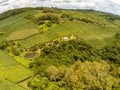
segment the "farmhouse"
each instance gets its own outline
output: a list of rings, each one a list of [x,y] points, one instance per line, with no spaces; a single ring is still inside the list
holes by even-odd
[[[67,37],[62,37],[63,42],[64,41],[68,41],[70,39]]]

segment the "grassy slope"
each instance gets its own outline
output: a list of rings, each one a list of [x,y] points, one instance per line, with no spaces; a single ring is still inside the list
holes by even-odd
[[[5,81],[5,79],[9,80],[10,81],[15,83],[17,83],[27,78],[31,77],[32,74],[32,72],[23,66],[12,59],[10,56],[5,53],[3,51],[0,51],[0,82],[2,80],[3,82],[0,83],[0,85],[3,85],[4,86],[4,81],[6,85],[10,86],[8,88],[11,88],[9,90],[13,90],[12,87],[16,88],[16,89],[14,89],[14,90],[24,90],[19,88],[17,89],[18,86],[15,85],[15,84],[13,84],[7,81]],[[0,89],[0,90],[4,90],[5,89],[6,90],[5,87],[4,87],[4,89],[3,89],[3,87],[0,87],[0,88],[2,88],[2,89]],[[18,72],[20,72],[18,73]]]
[[[107,44],[110,44],[112,40],[114,35],[118,32],[120,32],[120,24],[120,20],[111,21],[105,18],[104,13],[93,11],[92,12],[88,11],[79,11],[65,10],[61,10],[61,13],[59,13],[60,15],[64,13],[66,13],[76,18],[86,18],[96,22],[100,22],[101,24],[105,24],[106,26],[95,25],[93,24],[89,24],[82,22],[75,21],[71,22],[66,21],[62,24],[59,25],[55,27],[50,28],[49,30],[41,34],[37,33],[37,26],[32,22],[24,18],[26,15],[33,14],[34,16],[41,15],[41,10],[31,10],[24,12],[17,15],[11,16],[5,19],[0,21],[0,33],[4,33],[4,35],[1,35],[0,38],[0,42],[7,39],[10,40],[23,39],[20,44],[27,48],[29,48],[39,43],[42,43],[50,41],[58,37],[67,36],[71,34],[72,34],[76,35],[85,40],[92,45],[98,47],[98,48],[103,46]],[[23,90],[23,88],[22,88],[17,85],[15,83],[21,81],[22,80],[31,76],[31,72],[27,69],[25,67],[23,67],[28,65],[29,61],[27,63],[26,60],[24,60],[22,62],[21,58],[19,58],[13,57],[15,58],[13,59],[5,53],[1,51],[0,52],[0,90],[7,90],[5,89],[14,90]],[[33,30],[32,33],[25,33],[30,30]],[[12,82],[10,82],[8,81],[10,79]],[[8,87],[6,88],[5,86],[7,85]],[[16,59],[18,59],[15,61],[13,60]],[[25,65],[23,66],[21,65],[21,64]],[[3,80],[5,79],[9,79],[7,80]],[[16,62],[17,60],[19,63]],[[14,83],[11,83],[13,82],[16,82]],[[23,33],[24,35],[21,34]]]
[[[19,65],[18,64],[18,63],[12,59],[12,58],[2,51],[0,49],[0,67],[5,66]]]
[[[25,90],[25,89],[19,86],[18,85],[6,80],[2,81],[0,81],[0,90]]]
[[[30,10],[25,12],[24,12],[14,16],[12,16],[1,21],[0,22],[0,32],[4,32],[4,35],[0,37],[0,41],[7,39],[9,40],[24,39],[21,43],[24,47],[29,48],[37,44],[38,43],[42,43],[47,42],[54,39],[55,38],[61,36],[66,36],[73,33],[78,36],[87,41],[93,45],[97,47],[101,47],[105,45],[110,42],[109,38],[112,38],[115,33],[120,32],[120,29],[118,28],[120,25],[120,20],[111,21],[107,19],[108,18],[104,16],[105,14],[100,12],[92,11],[81,11],[65,10],[61,10],[61,13],[60,11],[59,16],[63,13],[65,13],[71,15],[72,17],[79,18],[85,18],[91,20],[95,22],[100,22],[101,24],[105,24],[105,26],[96,25],[92,24],[88,24],[80,22],[75,21],[73,22],[66,22],[62,24],[52,28],[48,31],[42,34],[37,34],[34,33],[37,33],[37,26],[32,22],[24,18],[22,18],[26,16],[27,15],[32,15],[36,16],[44,14],[40,11],[42,10]],[[34,32],[25,33],[30,30],[31,28],[33,31]],[[16,33],[19,33],[17,36]],[[22,34],[20,33],[24,33],[24,35]]]
[[[118,28],[120,25],[120,20],[110,21],[112,20],[106,19],[109,17],[103,16],[107,14],[99,12],[93,11],[94,12],[86,11],[78,11],[66,10],[68,11],[64,10],[61,10],[61,14],[64,13],[71,15],[72,17],[79,18],[85,18],[93,21],[97,23],[99,22],[100,24],[104,24],[105,26],[91,24],[87,24],[82,22],[73,21],[75,22],[66,22],[62,24],[50,29],[51,30],[44,32],[46,33],[41,34],[37,34],[22,41],[21,43],[24,47],[29,48],[37,44],[38,43],[42,43],[47,42],[54,39],[55,38],[61,36],[66,36],[73,33],[78,36],[85,40],[94,46],[98,47],[99,48],[111,43],[112,37],[118,32],[120,32],[120,28]]]
[[[5,40],[8,36],[9,34],[10,36],[11,37],[10,33],[11,34],[12,33],[13,35],[14,31],[16,34],[16,30],[18,32],[24,32],[25,29],[25,33],[27,30],[29,33],[29,29],[32,30],[30,29],[35,30],[34,33],[31,33],[33,34],[37,33],[37,28],[36,24],[35,24],[32,22],[24,18],[25,16],[33,13],[38,13],[39,10],[33,10],[35,11],[32,10],[30,11],[24,12],[14,16],[9,17],[0,21],[0,32],[4,32],[4,34],[0,39],[0,41]],[[22,33],[24,34],[23,38],[22,36],[17,37],[21,39],[22,39],[30,35],[32,34],[30,34],[28,35],[29,34],[25,35],[27,34]]]
[[[7,38],[7,41],[14,40],[18,40],[23,39],[34,34],[38,33],[38,30],[33,28],[34,29],[29,29],[28,27],[28,29],[17,31],[12,32]]]
[[[84,23],[82,22],[66,22],[62,24],[50,29],[50,30],[47,31],[42,34],[37,34],[22,41],[21,44],[22,45],[27,48],[29,48],[37,44],[38,43],[42,43],[47,42],[61,36],[67,36],[71,34],[77,35],[78,36],[83,39],[87,41],[92,45],[97,47],[101,47],[107,44],[109,44],[110,40],[108,43],[108,38],[110,38],[114,36],[117,32],[120,32],[119,28],[107,27],[98,26]]]

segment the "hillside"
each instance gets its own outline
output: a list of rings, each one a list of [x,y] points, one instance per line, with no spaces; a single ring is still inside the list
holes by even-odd
[[[109,90],[114,89],[119,90],[120,76],[119,69],[120,71],[120,16],[102,12],[91,10],[70,10],[54,8],[39,7],[37,8],[24,8],[11,10],[4,13],[0,14],[0,86],[0,90],[7,90],[5,89],[14,90],[81,90],[97,90],[95,89],[104,90]],[[7,85],[9,87],[3,87]]]
[[[2,14],[0,17],[0,29],[1,37],[0,41],[6,40],[10,41],[11,40],[21,40],[22,45],[26,47],[27,48],[29,48],[39,43],[43,43],[54,39],[55,38],[63,36],[67,36],[71,34],[73,34],[87,41],[91,44],[97,47],[101,47],[110,43],[110,39],[118,32],[120,32],[120,17],[118,16],[108,14],[100,12],[87,10],[65,10],[53,9],[46,11],[48,10],[43,10],[42,8],[30,9],[32,8],[28,8],[26,9],[14,10],[10,12],[10,11],[7,12]],[[55,24],[51,24],[50,20],[40,20],[39,21],[40,17],[44,17],[41,19],[44,19],[51,18],[46,16],[46,14],[50,14],[57,19],[60,19],[56,22],[60,24],[53,23]],[[48,33],[52,35],[53,33],[57,35],[55,36],[56,35],[50,37],[45,35],[45,33]],[[39,40],[40,37],[45,38],[43,41]],[[43,32],[46,32],[41,34],[42,28],[44,28]],[[30,43],[31,40],[35,42],[34,43]],[[36,38],[34,41],[33,38]],[[49,39],[49,40],[47,39],[48,37]],[[51,21],[54,22],[56,21]],[[29,29],[29,33],[28,31]]]

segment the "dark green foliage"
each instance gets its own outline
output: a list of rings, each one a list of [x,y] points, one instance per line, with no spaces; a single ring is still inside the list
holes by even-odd
[[[38,22],[42,20],[49,20],[53,23],[58,23],[59,21],[59,17],[57,15],[50,13],[48,13],[44,15],[39,17],[36,19],[37,21]]]
[[[4,32],[0,32],[0,36],[4,35]]]
[[[61,18],[70,18],[72,17],[68,14],[64,13],[61,15]]]
[[[67,65],[67,61],[68,59],[71,63],[78,60],[84,61],[85,60],[89,60],[91,61],[93,56],[95,56],[95,50],[88,44],[84,41],[75,40],[71,40],[69,41],[60,43],[58,46],[54,45],[54,46],[44,48],[42,51],[41,57],[43,58],[47,57],[51,59],[57,59],[61,61],[62,59],[64,62],[64,59]]]
[[[104,60],[109,60],[111,62],[118,64],[120,64],[120,35],[118,32],[115,37],[115,39],[113,45],[110,46],[106,46],[100,50],[99,49],[99,54],[102,58]]]
[[[20,9],[16,9],[10,10],[4,13],[0,14],[0,20],[2,20],[11,16],[13,16],[21,13],[29,10],[32,10],[34,8],[22,8]]]
[[[0,43],[0,49],[3,50],[7,48],[8,44],[6,41],[2,41],[4,42]]]
[[[36,18],[32,15],[28,15],[24,17],[29,20],[30,20],[35,23],[36,23]]]
[[[35,78],[29,82],[29,87],[30,87],[34,90],[40,89],[43,90],[48,90],[46,89],[54,90],[54,88],[56,88],[55,90],[61,90],[59,89],[68,90],[77,90],[81,89],[90,90],[100,90],[119,89],[120,75],[119,71],[120,71],[119,65],[120,63],[120,46],[115,44],[115,43],[111,46],[107,46],[99,50],[96,50],[84,41],[79,39],[77,39],[73,40],[60,42],[55,43],[48,46],[44,46],[42,51],[41,55],[35,58],[34,62],[30,64],[30,68],[33,68],[35,76]],[[115,37],[115,41],[118,45],[119,37],[119,32]],[[107,60],[109,62],[108,63],[104,61],[103,60]],[[100,57],[103,59],[101,62]],[[97,57],[97,59],[99,60],[95,61]],[[118,65],[114,65],[117,64],[119,64]]]
[[[84,62],[85,60],[90,61],[94,60],[92,59],[96,60],[94,59],[97,58],[96,51],[88,44],[84,41],[82,40],[71,40],[69,41],[57,43],[52,44],[54,45],[43,47],[43,48],[40,56],[36,57],[33,63],[30,64],[30,68],[34,68],[35,69],[35,73],[39,73],[41,76],[41,74],[44,75],[46,74],[46,69],[45,71],[46,67],[47,67],[51,65],[59,66],[63,65],[67,65],[68,66],[72,64],[76,61],[80,61]]]
[[[118,20],[116,19],[120,20],[120,17],[118,15],[108,14],[103,14],[103,16],[107,18],[109,20]]]
[[[109,47],[111,46],[108,46],[104,47],[100,52],[100,56],[101,54],[102,59],[106,60],[110,60],[108,61],[118,64],[120,64],[120,48],[118,48],[113,46]]]
[[[51,27],[52,23],[52,21],[51,23],[50,21],[45,24],[49,27]]]
[[[1,45],[0,43],[0,48],[1,50],[5,50],[9,53],[12,53],[14,55],[19,56],[21,52],[22,54],[26,49],[19,44],[18,42],[14,41],[8,41],[10,42],[4,41]]]
[[[120,33],[117,33],[115,37],[115,39],[116,39],[120,40]]]
[[[92,62],[86,61],[82,63],[83,62],[77,61],[76,62],[68,67],[64,66],[65,65],[57,67],[55,66],[47,66],[47,71],[45,75],[43,76],[39,73],[30,81],[28,85],[34,90],[40,90],[38,89],[45,90],[62,90],[60,89],[67,90],[104,90],[102,89],[107,90],[117,88],[115,89],[119,88],[119,80],[115,80],[117,79],[113,76],[109,74],[110,70],[110,67],[108,63],[104,61],[100,61],[99,63],[94,61]],[[40,68],[45,70],[45,66],[44,68]]]

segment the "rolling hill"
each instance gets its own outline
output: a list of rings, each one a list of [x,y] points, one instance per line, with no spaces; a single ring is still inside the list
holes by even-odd
[[[108,39],[110,39],[118,32],[120,32],[120,17],[116,15],[113,15],[96,11],[91,10],[56,10],[52,11],[48,10],[48,12],[55,14],[56,14],[57,17],[60,18],[60,24],[54,25],[50,27],[44,26],[43,27],[47,28],[47,29],[44,34],[43,32],[41,35],[40,30],[40,26],[42,27],[42,25],[38,25],[36,24],[37,22],[38,21],[33,21],[24,17],[34,16],[36,20],[37,19],[41,16],[42,16],[46,15],[47,9],[46,11],[41,8],[32,9],[30,8],[31,9],[26,9],[20,10],[22,11],[17,14],[17,12],[13,17],[12,15],[8,17],[4,17],[6,19],[1,20],[0,23],[0,31],[2,34],[0,40],[1,42],[5,40],[21,40],[22,45],[26,47],[27,48],[33,47],[35,45],[39,43],[43,43],[54,39],[55,38],[65,36],[67,36],[71,34],[74,34],[87,41],[97,47],[105,46],[106,45],[110,43]],[[11,12],[13,13],[17,11],[18,10],[15,10]],[[30,43],[30,41],[34,41],[34,43]],[[42,37],[44,39],[38,39]],[[11,11],[8,11],[8,15],[9,13]],[[0,18],[3,18],[1,14],[1,16]],[[93,43],[93,42],[97,42],[98,43]],[[49,35],[45,35],[48,34],[49,32]],[[71,21],[69,20],[70,18],[71,20]],[[32,39],[36,38],[35,39],[35,40]],[[47,19],[46,22],[47,24]],[[50,37],[48,36],[51,35]],[[4,13],[2,14],[4,15]],[[7,12],[5,14],[6,14]]]
[[[39,77],[38,72],[39,74],[39,69],[30,69],[38,65],[42,69],[46,71],[46,66],[48,69],[50,65],[53,70],[55,69],[59,70],[61,65],[67,65],[66,63],[71,63],[67,66],[71,66],[67,70],[71,70],[71,67],[75,66],[77,64],[73,64],[74,60],[70,61],[69,59],[75,59],[75,60],[79,58],[82,60],[82,58],[92,57],[92,58],[89,59],[98,59],[100,56],[96,57],[95,53],[99,54],[93,49],[92,51],[92,47],[93,47],[98,50],[102,50],[102,48],[107,51],[107,49],[103,47],[107,46],[112,45],[114,41],[116,33],[120,33],[120,16],[102,12],[91,10],[70,10],[54,8],[39,7],[37,8],[24,8],[11,10],[4,13],[0,14],[0,87],[1,85],[0,90],[31,90],[35,87],[32,87],[32,89],[29,88],[30,84],[29,80],[33,79],[33,83],[32,83],[34,86],[34,78],[37,83],[38,83],[38,87],[40,83],[45,84],[43,83],[47,82],[51,85],[53,84],[53,86],[57,80],[52,79],[55,81],[55,82],[49,81],[46,77],[48,78],[50,73],[48,72],[45,74],[46,76],[44,77],[44,73]],[[90,69],[91,67],[94,72],[92,65],[96,67],[99,65],[101,66],[96,69],[98,70],[102,70],[98,68],[102,67],[102,63],[105,63],[103,73],[106,72],[105,74],[109,76],[109,79],[113,79],[108,74],[109,74],[109,70],[106,63],[105,62],[100,62],[100,64],[99,64],[95,62],[87,62],[83,63],[77,62],[81,64],[79,65],[87,66],[87,64],[90,64]],[[66,48],[68,48],[72,48],[75,53],[79,53],[75,47],[74,43],[80,44],[82,49],[80,53],[81,54],[73,55],[75,54],[70,51],[66,51],[65,53]],[[69,40],[71,40],[74,38],[78,40],[82,40],[86,42],[77,42],[73,41],[69,42]],[[112,52],[116,55],[120,52],[115,48]],[[33,57],[28,58],[27,59],[26,54],[33,55]],[[61,61],[65,62],[65,64],[63,62],[60,66],[56,60],[57,60],[61,63]],[[59,67],[56,68],[51,66],[52,64],[57,66],[58,65]],[[66,45],[71,43],[71,46],[66,47],[68,46]],[[54,46],[54,43],[58,43],[58,45]],[[62,52],[67,56],[62,56]],[[40,82],[39,82],[39,78],[40,79],[44,80]],[[60,59],[55,57],[59,56],[60,54]],[[67,57],[68,62],[64,60]],[[114,57],[119,59],[119,54],[117,58],[117,56]],[[62,90],[70,90],[68,89],[59,89]],[[66,67],[61,67],[66,70]],[[54,90],[52,89],[44,89],[47,90]],[[52,61],[51,58],[56,59]],[[68,43],[64,43],[64,41],[68,42]],[[38,90],[36,87],[34,90]],[[55,54],[58,52],[59,55]],[[35,61],[39,60],[40,59],[37,63]],[[58,51],[60,49],[63,51]],[[101,57],[102,57],[102,54],[100,53]],[[39,65],[40,60],[41,62],[40,65]],[[30,62],[35,62],[32,64]],[[91,70],[87,69],[85,69],[89,71]],[[10,87],[5,87],[6,85]],[[105,59],[106,58],[101,58],[101,59]],[[117,45],[119,46],[119,42]],[[91,73],[93,72],[89,72],[89,74]],[[60,87],[60,83],[58,83],[59,85]],[[58,46],[61,45],[61,47]],[[55,49],[52,48],[55,47]],[[90,55],[87,54],[90,53]],[[70,56],[69,53],[71,54]],[[50,56],[52,55],[53,57]],[[80,70],[79,68],[78,71]],[[35,75],[32,74],[34,73]]]

